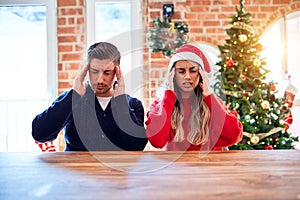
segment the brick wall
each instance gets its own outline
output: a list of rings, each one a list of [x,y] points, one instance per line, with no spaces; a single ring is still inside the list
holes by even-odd
[[[73,81],[78,72],[78,70],[82,67],[86,49],[86,33],[85,4],[85,0],[57,0],[57,24],[58,58],[58,92],[61,93],[68,89],[72,87]]]
[[[229,17],[235,14],[235,5],[239,6],[239,0],[176,0],[172,1],[154,0],[143,0],[142,7],[142,17],[145,27],[145,37],[147,32],[147,28],[152,25],[152,21],[157,16],[162,17],[162,6],[166,3],[173,3],[175,7],[175,13],[171,21],[179,20],[189,24],[190,30],[189,38],[191,42],[203,42],[215,45],[222,44],[226,36],[224,29],[228,27]],[[79,69],[83,64],[85,53],[87,48],[86,43],[86,37],[85,0],[57,0],[57,14],[58,52],[58,66],[59,94],[72,86],[73,80]],[[257,32],[261,33],[271,24],[283,16],[294,11],[300,10],[300,0],[245,0],[245,11],[252,13],[252,22]],[[159,85],[165,76],[168,59],[159,53],[152,54],[146,47],[143,56],[145,65],[144,82],[145,88],[143,100],[145,108],[147,111],[149,103],[154,95],[155,90]],[[147,38],[144,38],[145,43]]]

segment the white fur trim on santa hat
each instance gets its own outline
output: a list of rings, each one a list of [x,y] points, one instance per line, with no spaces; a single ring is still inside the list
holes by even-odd
[[[170,71],[173,66],[175,62],[182,60],[187,60],[192,61],[198,63],[201,67],[203,71],[203,67],[201,66],[204,66],[202,59],[198,58],[200,57],[195,54],[190,52],[179,52],[181,53],[177,53],[173,55],[169,63],[168,69],[169,69]]]
[[[180,47],[180,48],[176,50],[174,54],[173,54],[169,63],[168,69],[171,70],[171,69],[174,65],[175,62],[182,60],[189,60],[197,63],[201,66],[202,70],[206,72],[206,73],[210,73],[211,69],[211,68],[208,57],[207,57],[206,53],[199,48],[193,45],[189,44],[185,44]]]

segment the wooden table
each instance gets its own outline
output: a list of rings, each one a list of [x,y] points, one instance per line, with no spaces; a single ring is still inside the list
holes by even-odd
[[[233,151],[195,152],[75,152],[39,153],[0,153],[0,199],[67,199],[170,199],[182,199],[186,200],[203,199],[293,199],[300,199],[300,150],[274,150],[272,151]]]

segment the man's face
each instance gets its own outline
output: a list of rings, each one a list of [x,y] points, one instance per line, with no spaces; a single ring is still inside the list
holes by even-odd
[[[113,85],[115,78],[115,66],[113,62],[109,60],[103,60],[95,59],[95,58],[90,61],[89,76],[91,84],[91,86],[95,93],[97,97],[108,97],[113,95]]]

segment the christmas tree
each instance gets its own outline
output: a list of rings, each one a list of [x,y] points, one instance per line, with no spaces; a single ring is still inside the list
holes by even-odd
[[[251,14],[244,12],[244,0],[240,0],[240,8],[236,7],[236,14],[231,17],[230,26],[226,31],[229,38],[225,40],[225,44],[218,46],[220,53],[220,60],[215,64],[219,67],[217,73],[218,80],[214,87],[216,94],[223,99],[229,110],[237,115],[243,126],[243,138],[241,142],[228,148],[231,149],[240,149],[244,150],[253,149],[292,149],[296,141],[298,141],[298,137],[292,137],[288,130],[288,123],[285,119],[290,111],[286,97],[278,95],[275,82],[268,80],[269,71],[263,67],[267,64],[263,58],[261,58],[260,53],[263,49],[263,45],[259,43],[259,34],[255,33],[253,26],[251,24]]]

